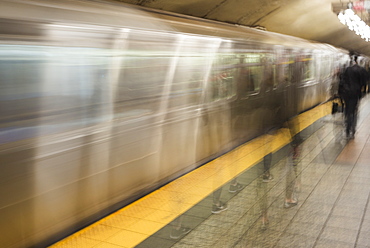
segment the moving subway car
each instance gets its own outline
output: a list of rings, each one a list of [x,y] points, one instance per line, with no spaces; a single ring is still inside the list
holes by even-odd
[[[80,1],[2,0],[0,4],[0,134],[0,247],[43,247],[117,209],[173,179],[282,123],[291,117],[330,99],[329,91],[337,68],[348,61],[347,52],[329,46],[269,32],[139,8],[112,2]]]

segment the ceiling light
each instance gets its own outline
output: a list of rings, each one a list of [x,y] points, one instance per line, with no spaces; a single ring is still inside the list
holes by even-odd
[[[370,37],[370,28],[365,22],[361,20],[361,18],[357,15],[355,13],[352,9],[347,9],[343,11],[342,11],[338,14],[338,18],[341,23],[347,26],[350,30],[354,31],[357,35],[361,36],[361,38],[367,40],[365,41],[369,41]]]

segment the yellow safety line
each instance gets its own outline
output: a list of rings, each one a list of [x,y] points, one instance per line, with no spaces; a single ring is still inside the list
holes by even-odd
[[[264,135],[257,138],[238,147],[226,154],[194,170],[125,207],[49,247],[51,248],[78,247],[92,247],[97,248],[108,247],[122,247],[129,248],[134,247],[181,215],[218,188],[234,178],[247,169],[261,160],[267,154],[278,150],[288,144],[289,144],[291,135],[288,129],[282,128],[273,135]],[[331,110],[331,102],[328,102],[302,114],[293,119],[297,132],[301,131],[312,124],[319,119],[329,114]]]

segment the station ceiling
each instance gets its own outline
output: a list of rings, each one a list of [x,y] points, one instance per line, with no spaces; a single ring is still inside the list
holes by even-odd
[[[204,18],[234,24],[256,27],[261,27],[269,31],[285,34],[325,43],[331,44],[335,46],[370,56],[370,42],[367,42],[339,22],[337,15],[332,9],[332,3],[342,5],[345,1],[337,0],[114,0],[136,5]]]

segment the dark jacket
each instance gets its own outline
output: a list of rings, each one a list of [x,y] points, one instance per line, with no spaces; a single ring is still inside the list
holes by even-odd
[[[357,64],[354,65],[346,68],[343,77],[339,86],[339,93],[345,97],[354,98],[359,98],[362,96],[362,92],[365,87],[368,80],[368,74],[366,70],[362,67]]]

